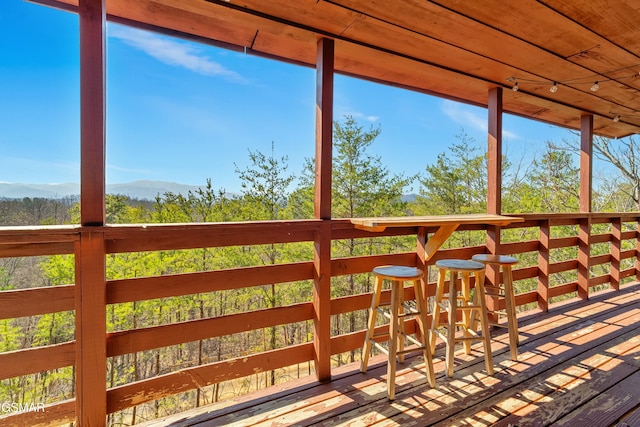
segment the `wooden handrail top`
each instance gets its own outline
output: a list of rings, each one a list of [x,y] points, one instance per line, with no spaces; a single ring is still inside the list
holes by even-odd
[[[356,228],[371,231],[383,231],[388,227],[429,226],[457,225],[468,224],[479,224],[505,226],[515,222],[523,222],[525,218],[519,217],[508,216],[493,214],[460,214],[456,215],[415,216],[393,217],[380,217],[358,218],[350,218],[351,222]]]

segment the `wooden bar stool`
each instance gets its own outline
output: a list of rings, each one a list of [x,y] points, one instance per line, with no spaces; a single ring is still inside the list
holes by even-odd
[[[360,371],[366,373],[372,344],[388,355],[387,386],[388,399],[394,400],[395,393],[396,359],[403,364],[405,354],[410,352],[423,351],[425,370],[430,387],[435,387],[435,376],[432,362],[431,351],[427,336],[429,330],[426,326],[426,307],[420,285],[420,280],[423,276],[423,272],[415,267],[399,266],[381,266],[373,269],[375,281],[371,307],[366,335],[362,352],[361,366]],[[419,340],[405,333],[404,322],[406,317],[414,317],[419,328]],[[412,281],[415,295],[415,307],[404,301],[404,281]],[[378,311],[390,320],[387,332],[374,334]],[[380,298],[384,280],[391,280],[391,304],[380,304]],[[388,337],[388,348],[383,347],[376,340],[382,337]],[[405,349],[405,340],[418,346]]]
[[[466,355],[470,353],[471,341],[480,339],[484,344],[485,366],[489,375],[493,375],[493,365],[491,349],[491,344],[488,326],[488,316],[485,304],[484,285],[485,265],[474,261],[454,259],[437,260],[438,276],[436,299],[432,320],[431,335],[431,352],[435,352],[436,335],[440,336],[446,344],[446,356],[445,360],[447,376],[452,377],[454,368],[454,351],[456,342],[463,342]],[[475,290],[473,299],[471,298],[470,283],[470,275],[475,273]],[[445,300],[445,275],[449,272],[449,284],[448,293]],[[474,327],[476,316],[479,316],[481,331],[477,332]],[[447,322],[441,323],[440,318],[441,311],[447,312]],[[456,328],[462,329],[462,336],[456,336]],[[447,328],[446,335],[438,329],[443,326]],[[458,274],[462,275],[461,286],[458,282]],[[457,321],[459,311],[461,315],[461,321]]]
[[[508,330],[511,360],[517,361],[519,340],[518,331],[518,326],[515,308],[515,294],[513,286],[512,266],[518,262],[518,259],[510,256],[485,254],[477,254],[472,257],[472,260],[488,265],[496,266],[498,275],[497,286],[493,287],[486,287],[486,294],[489,296],[503,296],[505,301],[505,311],[498,310],[490,311],[507,317],[507,322],[506,326]],[[505,327],[503,323],[489,321],[490,326]],[[500,266],[502,269],[502,281],[500,281]]]

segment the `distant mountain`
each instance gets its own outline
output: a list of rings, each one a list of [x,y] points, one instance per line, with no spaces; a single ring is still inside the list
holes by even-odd
[[[78,183],[44,184],[34,184],[12,183],[0,182],[0,199],[4,198],[11,199],[34,198],[61,199],[67,197],[79,197],[80,189]],[[190,191],[194,192],[202,186],[187,185],[173,182],[157,181],[146,181],[142,180],[128,183],[116,184],[107,185],[107,193],[114,195],[118,194],[127,196],[133,199],[153,201],[158,194],[161,196],[168,192],[185,195]],[[402,201],[409,202],[415,200],[416,194],[407,194],[402,197]],[[227,193],[228,197],[238,196],[235,193]]]
[[[162,195],[167,192],[178,194],[187,195],[190,190],[194,192],[202,186],[185,185],[173,182],[157,181],[135,181],[128,183],[107,185],[107,194],[117,194],[129,196],[131,198],[145,200],[154,200],[158,194]]]
[[[58,199],[68,197],[78,197],[80,192],[79,184],[75,183],[47,184],[29,184],[0,182],[0,198],[21,199],[26,197],[31,198],[41,198]],[[177,194],[187,195],[189,191],[196,191],[200,186],[187,185],[172,182],[156,181],[136,181],[128,183],[107,185],[107,194],[117,194],[129,196],[131,198],[145,200],[154,200],[158,194],[162,195],[167,192],[171,192]]]

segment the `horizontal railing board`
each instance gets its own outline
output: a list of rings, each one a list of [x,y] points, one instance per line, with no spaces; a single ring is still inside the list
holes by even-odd
[[[537,240],[532,240],[532,241],[505,243],[501,244],[501,254],[511,254],[513,255],[525,253],[539,251],[540,242]]]
[[[107,333],[107,356],[111,357],[131,353],[206,339],[285,324],[300,322],[313,319],[313,305],[309,302],[280,307],[246,312],[211,318],[194,320],[157,326]]]
[[[594,235],[594,234],[591,235],[589,240],[590,244],[605,243],[611,242],[612,240],[612,234],[608,233],[604,234],[598,234]]]
[[[344,258],[334,258],[331,262],[331,273],[332,277],[354,274],[369,273],[377,266],[384,265],[398,265],[415,266],[417,258],[415,251],[400,253]]]
[[[27,412],[0,417],[0,424],[4,427],[41,427],[68,424],[76,422],[76,416],[75,411],[76,405],[75,398],[58,403],[46,405],[43,411]]]
[[[53,243],[40,243],[8,244],[0,244],[0,258],[19,257],[30,257],[54,255],[68,255],[74,253],[75,245],[73,242],[57,242]]]
[[[548,270],[549,274],[553,274],[572,270],[576,270],[578,266],[578,260],[569,260],[555,263],[551,263]]]
[[[516,305],[517,307],[520,306],[528,304],[537,302],[538,298],[538,295],[536,291],[531,291],[525,293],[517,294],[515,295]]]
[[[280,349],[240,357],[232,359],[184,369],[168,374],[112,388],[107,391],[107,412],[110,413],[179,393],[221,382],[243,377],[261,372],[265,372],[313,360],[313,343],[304,343]]]
[[[371,306],[371,302],[372,296],[370,292],[365,294],[361,294],[335,298],[331,299],[331,315],[335,315],[342,314],[359,310],[369,309]],[[389,304],[391,299],[391,293],[390,289],[383,289],[380,294],[380,305]],[[406,285],[404,292],[404,301],[412,300],[415,298],[413,288]],[[435,283],[430,285],[435,288]]]
[[[623,259],[634,258],[638,256],[638,252],[637,249],[631,249],[622,251],[621,252],[620,258]]]
[[[554,286],[549,288],[549,296],[551,298],[567,294],[577,291],[578,287],[577,281]]]
[[[105,227],[106,253],[119,253],[149,251],[189,249],[251,245],[287,243],[313,241],[320,228],[321,220],[302,220],[298,221],[271,221],[236,223],[176,224],[155,224],[131,226],[113,226]]]
[[[539,269],[537,265],[512,270],[513,280],[520,280],[537,277],[539,272]]]
[[[49,371],[67,366],[71,366],[75,364],[75,342],[64,343],[0,353],[0,380],[2,380],[44,371]]]
[[[312,280],[314,272],[313,262],[301,262],[285,264],[260,266],[192,273],[114,280],[107,281],[107,303],[111,304],[145,300],[227,290],[245,288],[270,284],[278,284],[304,280]]]
[[[590,278],[589,277],[588,283],[588,287],[592,287],[600,285],[611,282],[611,275],[607,274],[599,276]]]
[[[550,245],[549,249],[555,249],[571,247],[579,245],[579,238],[573,236],[571,237],[554,238],[550,239]]]
[[[75,310],[75,285],[61,285],[63,286],[46,287],[4,291],[0,291],[0,319],[15,318],[39,315],[64,311]]]
[[[604,264],[610,262],[611,262],[612,258],[611,254],[601,254],[603,255],[599,255],[590,257],[590,265],[592,266]]]

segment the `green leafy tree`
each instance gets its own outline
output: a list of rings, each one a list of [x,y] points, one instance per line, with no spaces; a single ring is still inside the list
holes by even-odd
[[[420,177],[421,185],[418,196],[412,206],[416,214],[429,215],[438,215],[480,213],[486,212],[487,186],[487,169],[486,152],[475,145],[475,140],[463,131],[455,137],[458,142],[449,146],[449,153],[441,153],[437,156],[435,164],[425,166],[425,174]],[[471,231],[457,233],[448,240],[446,245],[454,247],[475,245],[482,244],[485,239],[484,233]],[[503,161],[503,168],[507,165]]]
[[[370,154],[370,149],[381,132],[381,128],[372,126],[367,130],[351,116],[347,116],[343,122],[334,122],[333,141],[334,152],[332,182],[332,216],[338,218],[377,216],[399,216],[407,214],[407,202],[403,200],[403,194],[414,178],[392,173],[383,165],[381,157]],[[351,257],[376,253],[390,252],[403,246],[402,239],[374,239],[363,241],[359,239],[351,239],[335,242],[335,256],[346,256]],[[352,295],[369,291],[371,287],[370,275],[350,275],[345,277],[334,278],[332,285],[332,292],[334,296]],[[366,313],[346,313],[346,327],[342,326],[344,316],[336,316],[335,327],[338,333],[353,332],[364,327],[366,322]],[[354,361],[356,352],[350,351],[349,360]],[[340,355],[337,363],[342,363]]]
[[[576,164],[576,159],[568,152],[553,148],[552,144],[547,144],[547,149],[540,159],[533,162],[534,169],[529,177],[531,187],[532,199],[523,207],[529,212],[574,212],[579,210],[579,169]]]
[[[463,132],[455,137],[459,141],[449,147],[450,154],[440,153],[437,157],[435,164],[427,165],[425,173],[420,179],[420,194],[416,201],[416,209],[419,213],[428,214],[450,214],[486,212],[487,182],[487,173],[486,154],[475,145],[475,140]]]
[[[283,219],[286,212],[287,200],[287,195],[290,186],[295,178],[292,174],[287,173],[287,156],[275,157],[275,143],[272,142],[270,155],[268,156],[258,151],[249,151],[250,166],[240,169],[236,164],[236,171],[241,181],[244,219],[259,220],[270,220]],[[276,264],[284,258],[283,245],[270,244],[260,248],[254,248],[256,256],[265,264]],[[262,286],[264,300],[267,307],[273,308],[282,304],[282,298],[275,284]],[[277,348],[277,327],[269,327],[269,348],[273,349]],[[270,372],[270,384],[274,385],[276,381],[275,371]]]

